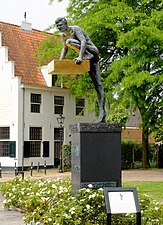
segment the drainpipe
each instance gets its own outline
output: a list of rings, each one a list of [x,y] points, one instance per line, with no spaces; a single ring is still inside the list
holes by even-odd
[[[22,171],[24,171],[24,120],[25,114],[24,116],[25,110],[25,89],[23,86],[23,103],[22,118]]]

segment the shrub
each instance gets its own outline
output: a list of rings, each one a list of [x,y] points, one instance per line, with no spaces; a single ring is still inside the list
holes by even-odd
[[[64,145],[63,154],[63,161],[64,171],[66,172],[71,170],[71,145]]]
[[[142,144],[128,140],[123,140],[121,144],[122,156],[122,169],[126,169],[141,168],[142,166]],[[153,144],[149,144],[149,158],[151,162],[155,162],[155,164],[156,166],[156,161],[157,149],[155,145]],[[152,164],[153,166],[154,164],[154,163]]]
[[[88,188],[84,188],[79,191],[79,193],[74,196],[71,195],[71,180],[67,179],[63,180],[59,179],[55,180],[32,180],[28,179],[22,180],[18,176],[11,181],[5,183],[1,183],[1,191],[4,195],[5,198],[4,205],[7,208],[19,208],[24,214],[24,219],[26,223],[29,223],[30,221],[39,222],[43,225],[67,225],[65,224],[74,225],[99,225],[106,224],[106,210],[103,191],[102,189],[94,190],[92,185],[88,185]],[[163,204],[155,201],[150,201],[149,197],[145,195],[140,195],[140,201],[142,216],[142,225],[156,225],[163,224]],[[119,215],[115,214],[113,217],[112,224],[115,225],[119,224],[126,225],[126,224],[131,225],[135,224],[135,214],[127,214]]]
[[[142,145],[138,143],[132,141],[126,140],[127,141],[122,141],[121,145],[122,155],[122,169],[129,169],[134,168],[133,162],[134,163],[136,161],[141,161],[142,153]]]

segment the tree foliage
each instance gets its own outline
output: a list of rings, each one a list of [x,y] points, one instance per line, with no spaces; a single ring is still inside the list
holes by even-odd
[[[142,121],[141,125],[143,133],[142,141],[144,146],[143,151],[144,155],[143,162],[143,167],[149,167],[148,154],[148,136],[151,131],[155,132],[156,137],[160,140],[163,123],[163,0],[119,0],[70,0],[68,10],[68,19],[71,24],[77,24],[87,31],[93,41],[99,49],[101,56],[100,65],[103,85],[106,93],[106,100],[108,112],[107,119],[111,121],[121,122],[125,123],[128,115],[128,107],[132,110],[139,109]],[[85,76],[77,76],[76,79],[67,82],[73,93],[79,96],[88,93],[94,103],[94,94],[92,94],[93,87],[88,76]]]

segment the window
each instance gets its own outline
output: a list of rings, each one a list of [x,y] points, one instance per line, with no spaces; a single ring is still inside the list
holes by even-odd
[[[52,75],[52,86],[55,86],[55,84],[57,80],[57,75]]]
[[[0,139],[9,139],[10,137],[10,128],[8,127],[0,127]]]
[[[54,96],[54,114],[63,114],[64,99],[64,97],[60,96]]]
[[[85,103],[85,99],[80,99],[76,100],[76,115],[79,115],[84,116],[84,111]]]
[[[30,157],[40,157],[41,155],[41,142],[39,141],[32,141],[30,144]]]
[[[54,128],[54,140],[60,140],[60,128]]]
[[[24,142],[24,157],[40,157],[41,155],[41,148],[42,132],[42,127],[30,127],[29,133],[29,137],[30,141],[28,141]]]
[[[31,112],[36,113],[40,113],[41,99],[41,94],[35,94],[31,93]]]
[[[3,140],[1,141],[0,142],[0,157],[6,157],[10,156],[10,140],[9,142],[10,136],[10,127],[0,127],[0,140]]]
[[[9,147],[9,141],[0,141],[0,157],[5,157],[9,156],[9,150],[10,152]]]
[[[64,139],[63,135],[64,135],[63,131],[64,133],[64,129],[62,128],[54,128],[54,140],[60,140],[61,138],[60,136],[62,132],[62,137]]]
[[[40,127],[30,127],[30,140],[42,140],[42,128]]]

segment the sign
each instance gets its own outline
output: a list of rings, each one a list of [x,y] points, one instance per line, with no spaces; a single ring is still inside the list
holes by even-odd
[[[137,190],[134,188],[129,188],[111,187],[105,187],[104,189],[104,193],[106,205],[107,213],[107,225],[110,225],[111,223],[111,214],[115,214],[132,213],[136,213],[137,217],[137,225],[141,225],[141,212],[139,203],[138,199]]]
[[[112,214],[121,213],[137,213],[136,208],[134,196],[132,191],[128,191],[124,192],[108,192],[108,196],[110,201],[110,206],[111,212]]]

